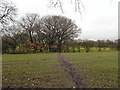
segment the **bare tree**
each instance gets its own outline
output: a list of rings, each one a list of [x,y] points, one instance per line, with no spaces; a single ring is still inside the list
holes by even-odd
[[[104,40],[98,40],[97,42],[97,46],[99,49],[99,53],[104,46],[105,48],[105,44]]]
[[[27,14],[26,17],[23,17],[20,22],[21,27],[23,28],[23,32],[28,34],[29,38],[32,44],[33,42],[33,35],[35,35],[36,23],[37,23],[39,19],[39,15],[35,14]]]
[[[64,45],[67,41],[72,40],[79,35],[77,34],[80,33],[80,30],[77,26],[72,20],[62,16],[48,16],[46,17],[45,17],[43,22],[44,24],[44,28],[41,29],[43,29],[42,31],[44,34],[46,38],[46,41],[49,41],[47,42],[49,45],[50,48],[50,45],[56,45],[58,46],[58,50],[60,53],[62,49],[61,48],[63,43]]]
[[[118,40],[115,40],[116,46],[119,52],[120,50],[120,39],[116,39]]]
[[[17,10],[14,4],[11,2],[3,0],[1,0],[0,3],[0,24],[3,25],[4,23],[4,25],[9,23],[9,21],[14,21],[15,19],[16,14],[17,16],[16,12]]]
[[[107,43],[107,47],[111,48],[111,50],[113,50],[115,46],[113,45],[115,45],[114,42],[108,39],[106,42]]]
[[[6,49],[6,46],[3,45],[5,44],[7,44],[13,49],[11,50],[15,50],[15,49],[18,44],[20,44],[19,40],[17,40],[21,38],[16,37],[19,32],[19,27],[18,29],[17,24],[14,24],[10,26],[7,26],[6,31],[8,32],[3,34],[5,35],[2,37],[3,44],[2,42],[3,46],[4,49],[4,46]]]
[[[73,53],[77,51],[75,50],[77,45],[77,41],[75,40],[74,39],[71,43],[72,51]]]
[[[80,48],[82,40],[80,39],[77,40],[78,52],[80,52]]]
[[[89,52],[92,46],[93,48],[94,45],[94,41],[87,40],[83,40],[82,45],[87,53],[88,52]]]

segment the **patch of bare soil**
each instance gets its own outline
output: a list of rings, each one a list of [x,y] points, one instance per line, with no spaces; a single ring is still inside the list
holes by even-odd
[[[65,71],[66,72],[70,75],[73,81],[73,83],[77,86],[74,88],[85,88],[86,86],[84,82],[83,82],[81,77],[79,73],[77,71],[69,61],[69,60],[62,55],[61,54],[57,54],[58,58],[58,61],[64,69]]]

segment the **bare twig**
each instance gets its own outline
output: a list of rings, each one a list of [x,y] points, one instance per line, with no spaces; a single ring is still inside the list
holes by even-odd
[[[8,24],[9,21],[14,21],[14,17],[16,14],[16,10],[17,10],[13,3],[12,2],[8,2],[3,0],[4,1],[0,2],[0,24]]]
[[[85,10],[85,6],[83,4],[81,0],[74,0],[68,0],[72,3],[71,4],[73,4],[74,6],[75,8],[75,12],[79,12],[81,16],[82,19],[82,9],[84,11]],[[65,3],[62,3],[62,0],[50,0],[49,5],[49,7],[53,7],[58,8],[56,7],[61,8],[59,9],[63,12],[61,13],[64,13],[63,4]],[[74,1],[74,4],[73,3],[73,1]]]
[[[62,2],[61,0],[50,0],[49,5],[49,7],[53,7],[58,8],[56,7],[61,8],[59,9],[63,12],[61,13],[64,13]]]

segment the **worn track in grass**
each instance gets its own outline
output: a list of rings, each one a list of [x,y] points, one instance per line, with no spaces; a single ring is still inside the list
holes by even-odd
[[[76,85],[75,88],[85,88],[86,86],[84,82],[83,82],[81,77],[79,73],[77,71],[73,66],[74,65],[70,64],[69,60],[62,55],[61,54],[57,54],[58,58],[58,61],[64,69],[65,71],[66,72],[70,75],[72,79],[74,84]]]

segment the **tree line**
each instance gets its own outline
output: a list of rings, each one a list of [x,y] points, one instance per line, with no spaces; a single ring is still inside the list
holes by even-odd
[[[89,52],[92,47],[97,47],[99,52],[101,52],[101,49],[104,48],[109,48],[112,50],[118,50],[118,42],[120,41],[119,39],[114,41],[108,40],[97,40],[99,41],[86,40],[74,39],[77,38],[79,34],[80,36],[81,30],[77,25],[76,25],[74,21],[63,16],[47,16],[40,18],[39,15],[35,14],[27,14],[26,16],[21,18],[20,20],[4,29],[4,34],[2,37],[2,49],[3,53],[19,54],[26,53],[32,53],[51,52],[81,52],[81,48],[85,48],[83,49],[87,52]]]
[[[33,14],[28,14],[24,17],[22,17],[19,21],[15,21],[16,12],[17,10],[13,3],[9,3],[9,2],[2,0],[4,1],[0,2],[0,12],[1,10],[0,17],[0,27],[2,38],[2,53],[10,53],[14,54],[19,53],[30,53],[49,52],[81,52],[82,47],[87,52],[89,52],[92,47],[97,47],[99,52],[102,51],[103,48],[109,48],[112,50],[119,50],[119,44],[120,40],[119,39],[114,41],[108,40],[98,40],[98,41],[74,39],[76,38],[80,35],[81,31],[81,30],[75,23],[75,22],[70,19],[67,18],[62,16],[47,16],[40,18],[41,17],[37,14],[31,13]],[[56,5],[60,3],[55,4]],[[76,1],[78,0],[74,0]]]
[[[61,52],[62,50],[62,45],[63,45],[77,37],[80,32],[81,29],[75,24],[72,20],[62,16],[48,16],[41,18],[36,14],[27,14],[26,16],[21,18],[21,20],[16,23],[13,24],[13,25],[6,28],[5,31],[8,31],[3,35],[2,39],[3,47],[3,53],[11,52],[14,53],[18,53],[22,51],[19,51],[23,49],[24,53],[33,52],[33,53],[40,52]]]

